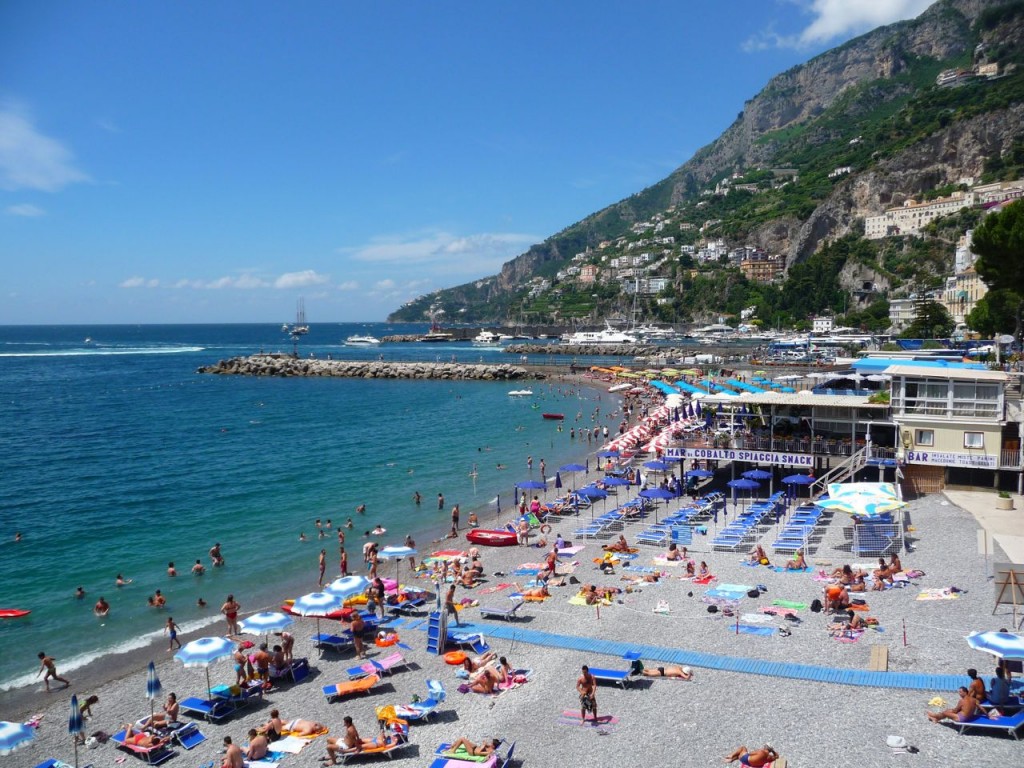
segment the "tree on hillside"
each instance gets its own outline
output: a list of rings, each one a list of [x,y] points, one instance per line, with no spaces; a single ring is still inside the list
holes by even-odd
[[[954,328],[955,324],[952,318],[944,306],[933,300],[923,302],[916,307],[916,316],[913,322],[900,334],[900,338],[911,338],[928,339],[948,337]]]
[[[1008,314],[1012,316],[1014,336],[1019,339],[1021,332],[1022,297],[1024,297],[1024,199],[1008,206],[998,213],[988,216],[974,232],[972,250],[980,256],[975,263],[975,269],[991,291],[1000,294],[988,302],[989,320],[1009,321]],[[1001,308],[1001,312],[992,311],[997,307]],[[993,329],[993,333],[1007,328]]]

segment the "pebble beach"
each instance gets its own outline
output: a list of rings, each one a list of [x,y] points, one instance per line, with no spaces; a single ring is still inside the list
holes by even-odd
[[[291,629],[296,637],[295,656],[308,656],[314,671],[303,683],[275,687],[266,697],[221,724],[199,723],[208,741],[166,764],[200,766],[219,759],[225,734],[242,744],[249,728],[266,722],[273,707],[287,720],[298,717],[320,721],[340,737],[342,717],[349,714],[364,737],[375,733],[374,707],[425,697],[425,679],[441,679],[449,697],[429,723],[411,725],[410,744],[387,763],[397,767],[430,765],[437,745],[464,736],[475,742],[495,737],[515,742],[515,764],[600,763],[611,753],[619,765],[716,765],[737,746],[770,744],[793,766],[916,764],[922,766],[1012,765],[1020,761],[1021,743],[1002,736],[958,734],[950,727],[928,723],[924,714],[933,696],[954,704],[954,690],[910,690],[810,682],[771,675],[730,672],[693,666],[694,681],[637,678],[627,687],[599,686],[598,713],[615,719],[602,727],[571,725],[561,713],[579,710],[575,684],[581,664],[625,670],[630,663],[616,655],[531,643],[531,633],[545,633],[725,656],[866,670],[875,643],[889,647],[889,671],[958,675],[975,666],[987,681],[993,673],[992,657],[971,650],[963,639],[972,630],[998,629],[1011,623],[1010,608],[1002,605],[993,617],[993,585],[975,545],[977,526],[972,516],[938,494],[911,502],[908,512],[910,550],[902,555],[903,565],[925,573],[906,588],[865,593],[870,615],[879,620],[882,631],[869,630],[855,642],[841,642],[828,635],[829,616],[801,609],[798,623],[767,617],[772,634],[736,634],[734,618],[708,612],[702,587],[680,578],[681,568],[664,567],[660,583],[646,583],[601,609],[569,604],[578,586],[555,587],[545,602],[525,604],[514,621],[483,620],[477,607],[465,607],[459,614],[515,667],[532,669],[529,682],[495,696],[458,692],[454,669],[426,651],[425,613],[397,624],[410,666],[385,678],[370,694],[328,703],[321,686],[344,680],[353,655],[312,648],[313,619],[298,619]],[[808,558],[816,569],[810,573],[786,573],[741,564],[742,554],[711,551],[712,527],[707,537],[695,536],[690,556],[707,561],[719,584],[764,585],[767,589],[759,598],[742,598],[737,610],[752,615],[776,598],[808,605],[823,592],[816,574],[854,560],[843,549],[849,519],[839,514],[828,523],[822,540]],[[66,729],[68,691],[43,692],[41,684],[33,711],[3,713],[7,720],[42,714],[35,741],[4,759],[10,766],[34,766],[52,756],[73,764],[72,744]],[[69,691],[100,696],[85,732],[111,731],[148,713],[145,664],[135,673],[85,691],[74,683]],[[537,547],[480,548],[487,582],[476,589],[459,589],[456,595],[488,606],[509,604],[508,589],[484,593],[486,588],[517,579],[511,575],[520,564],[542,561],[545,550]],[[581,583],[626,587],[621,567],[606,576],[593,563],[607,539],[574,540],[573,530],[590,517],[587,511],[554,522],[549,544],[557,533],[585,548],[562,562],[576,563],[573,574]],[[167,654],[156,662],[164,693],[175,690],[181,698],[202,693],[206,682],[201,669],[186,669]],[[285,768],[313,767],[326,754],[324,736],[281,761]],[[79,765],[114,766],[125,755],[110,744],[79,750]],[[920,601],[920,591],[954,586],[962,590],[954,600]],[[222,660],[210,668],[213,684],[232,682],[231,663]],[[889,735],[903,736],[919,754],[895,754],[885,743]],[[650,566],[662,547],[643,546],[633,563]],[[643,523],[633,523],[623,531],[630,542]],[[410,579],[403,563],[403,580],[429,587],[429,580]],[[759,540],[770,544],[774,532],[768,527]],[[383,762],[380,758],[364,757],[357,764]],[[660,603],[667,603],[668,613],[654,612]],[[450,548],[455,542],[445,541],[434,548]],[[392,651],[371,647],[370,655]]]

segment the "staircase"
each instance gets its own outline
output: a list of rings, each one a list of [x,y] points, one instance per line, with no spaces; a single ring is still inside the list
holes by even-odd
[[[829,483],[844,483],[854,477],[857,472],[867,465],[867,447],[862,447],[823,475],[815,480],[809,487],[810,493],[813,498],[825,492]]]

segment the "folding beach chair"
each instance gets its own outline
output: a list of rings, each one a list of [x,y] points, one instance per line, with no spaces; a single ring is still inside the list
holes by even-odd
[[[366,693],[381,680],[380,675],[373,674],[356,680],[351,680],[331,685],[324,686],[322,689],[324,695],[329,702],[336,698],[340,698],[357,693]]]
[[[199,729],[197,723],[189,723],[174,731],[172,738],[186,750],[191,750],[208,739]]]
[[[371,660],[347,670],[350,680],[355,680],[375,674],[380,675],[390,674],[391,670],[405,666],[409,663],[400,652],[395,652],[386,657]]]
[[[429,679],[426,681],[428,696],[425,700],[411,702],[407,705],[395,705],[396,715],[404,720],[412,722],[420,720],[428,720],[431,716],[446,699],[446,692],[440,680]]]
[[[525,601],[518,600],[508,607],[486,606],[480,606],[480,614],[482,618],[493,617],[509,620],[513,619]]]

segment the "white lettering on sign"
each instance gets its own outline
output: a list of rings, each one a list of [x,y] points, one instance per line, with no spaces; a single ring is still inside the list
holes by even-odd
[[[703,448],[668,448],[665,453],[671,458],[740,461],[742,462],[761,463],[783,466],[813,467],[814,455],[737,449]]]
[[[949,452],[921,451],[906,451],[907,463],[945,466],[964,467],[990,469],[997,469],[997,456],[985,454],[972,454]]]

